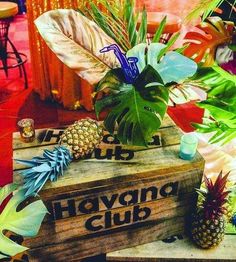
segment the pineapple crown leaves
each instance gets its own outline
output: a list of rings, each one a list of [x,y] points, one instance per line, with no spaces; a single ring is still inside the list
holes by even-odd
[[[224,176],[222,176],[222,170],[216,179],[215,183],[204,175],[204,181],[206,188],[206,190],[197,190],[198,195],[199,194],[200,198],[200,202],[199,207],[203,209],[206,219],[213,219],[219,217],[224,214],[227,210],[224,206],[227,202],[227,198],[230,192],[225,190],[226,185],[228,176],[230,172],[229,172]]]
[[[20,174],[23,176],[24,182],[23,188],[26,189],[25,196],[36,195],[43,187],[48,180],[52,181],[56,181],[59,177],[59,176],[63,176],[64,172],[67,168],[72,160],[72,156],[70,152],[66,147],[62,146],[57,146],[59,147],[55,147],[53,151],[45,150],[42,157],[35,157],[30,160],[22,160],[16,159],[17,162],[25,165],[31,168],[23,170]]]
[[[8,184],[0,189],[0,205],[8,197],[12,194],[12,196],[8,202],[0,215],[0,259],[12,257],[19,253],[26,251],[28,248],[16,243],[9,238],[3,233],[6,231],[10,231],[16,234],[20,235],[24,237],[32,237],[36,236],[38,232],[42,222],[47,212],[47,209],[41,200],[32,201],[26,203],[26,197],[23,190],[17,190],[18,185],[14,184]],[[24,202],[24,208],[18,208]]]

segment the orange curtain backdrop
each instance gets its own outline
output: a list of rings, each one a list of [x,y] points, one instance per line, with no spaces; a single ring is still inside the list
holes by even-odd
[[[27,0],[27,11],[29,31],[29,36],[31,56],[33,75],[34,89],[40,96],[43,100],[51,98],[64,105],[63,106],[69,109],[77,109],[81,106],[85,107],[89,111],[93,109],[92,100],[92,95],[93,89],[87,82],[83,80],[61,62],[47,46],[37,31],[34,21],[36,18],[45,12],[50,10],[62,8],[70,8],[77,9],[83,1],[79,0]]]

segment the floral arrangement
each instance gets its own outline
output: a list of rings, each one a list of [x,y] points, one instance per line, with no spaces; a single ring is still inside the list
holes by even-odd
[[[105,128],[112,134],[118,131],[118,137],[122,143],[145,146],[160,126],[168,105],[176,101],[179,96],[183,96],[185,102],[190,100],[191,84],[207,91],[208,99],[196,104],[200,107],[204,108],[206,113],[202,124],[194,124],[199,132],[215,132],[210,141],[225,143],[236,137],[235,111],[235,95],[232,96],[236,81],[235,76],[220,68],[215,61],[228,62],[233,59],[233,41],[235,30],[233,22],[225,22],[218,18],[209,18],[197,26],[198,31],[186,33],[185,44],[180,48],[173,51],[173,45],[180,35],[175,33],[166,45],[159,43],[167,19],[163,19],[150,44],[146,44],[147,32],[147,14],[145,8],[140,15],[135,13],[133,0],[125,0],[120,8],[116,0],[112,6],[106,1],[100,1],[100,9],[91,1],[77,12],[73,10],[56,10],[45,13],[35,21],[37,27],[40,33],[54,53],[67,65],[94,86],[98,97],[105,96],[95,102],[95,110],[98,116],[103,109],[109,108],[109,112],[104,122]],[[111,52],[99,52],[104,48],[115,44],[120,48],[121,54],[126,55],[127,59],[133,57],[137,58],[137,65],[139,73],[132,83],[128,82],[116,56]],[[217,51],[223,45],[227,51]],[[212,4],[210,8],[218,6],[219,2]],[[209,9],[206,14],[210,14]]]

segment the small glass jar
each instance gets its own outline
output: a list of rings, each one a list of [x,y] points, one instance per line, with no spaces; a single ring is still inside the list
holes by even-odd
[[[32,119],[26,118],[28,119],[23,119],[18,122],[18,124],[17,124],[19,129],[22,141],[27,143],[32,142],[34,141],[35,137],[34,120]]]
[[[197,136],[193,133],[187,133],[189,134],[185,134],[181,137],[180,150],[179,154],[180,158],[184,159],[185,160],[191,160],[195,156],[197,149],[198,144],[198,140]]]

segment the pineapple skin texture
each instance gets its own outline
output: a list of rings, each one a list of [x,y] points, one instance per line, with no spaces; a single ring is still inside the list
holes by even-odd
[[[103,127],[95,120],[88,118],[84,119],[82,119],[69,126],[64,132],[62,135],[59,143],[62,145],[67,147],[70,151],[74,158],[74,159],[78,159],[83,158],[87,155],[93,152],[94,149],[100,144],[103,137]]]
[[[193,239],[196,244],[202,248],[207,249],[215,247],[220,244],[220,243],[223,239],[225,234],[225,226],[226,224],[225,219],[223,215],[218,218],[210,219],[205,219],[203,212],[197,212],[199,213],[193,215],[192,219],[191,234]]]

